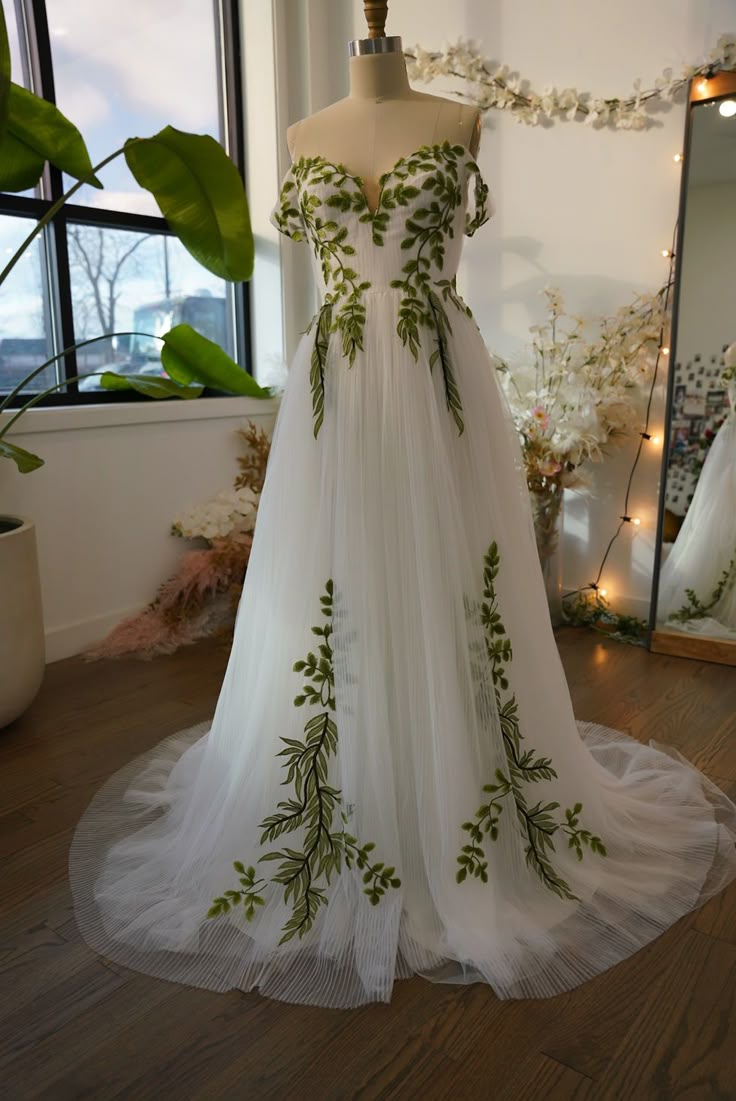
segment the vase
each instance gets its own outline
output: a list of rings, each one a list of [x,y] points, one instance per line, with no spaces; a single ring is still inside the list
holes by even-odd
[[[43,680],[45,665],[45,645],[40,583],[34,524],[26,518],[0,515],[0,728],[5,727],[24,712],[36,696]]]
[[[562,560],[560,543],[563,509],[563,489],[558,485],[554,484],[530,491],[535,535],[552,625],[559,626],[563,621],[562,586]]]

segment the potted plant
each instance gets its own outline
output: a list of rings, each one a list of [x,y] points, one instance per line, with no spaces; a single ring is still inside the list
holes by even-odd
[[[12,82],[7,31],[0,1],[0,191],[19,192],[36,186],[48,162],[69,175],[77,182],[50,207],[0,273],[0,288],[31,243],[53,220],[63,205],[86,183],[102,188],[96,173],[115,158],[122,155],[139,185],[152,193],[172,231],[199,263],[222,279],[242,282],[252,276],[254,248],[246,196],[238,170],[215,139],[166,127],[150,138],[133,138],[93,167],[82,134],[55,106]],[[42,608],[33,519],[4,513],[0,496],[0,728],[8,724],[28,707],[41,685],[45,660]],[[132,390],[151,398],[196,398],[207,388],[234,395],[268,398],[272,396],[215,344],[186,324],[177,325],[164,335],[139,334],[160,341],[162,365],[167,376],[101,374],[100,385],[107,390]],[[22,401],[30,381],[87,343],[133,334],[114,333],[77,343],[38,365],[0,403],[0,458],[14,463],[20,473],[29,474],[43,464],[43,459],[12,442],[11,433],[18,420],[47,395],[85,376],[76,374]]]

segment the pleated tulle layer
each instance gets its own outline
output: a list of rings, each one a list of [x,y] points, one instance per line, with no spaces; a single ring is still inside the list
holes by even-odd
[[[675,751],[654,743],[648,746],[597,724],[578,724],[585,749],[605,773],[605,790],[619,800],[629,839],[608,849],[610,863],[588,879],[583,902],[522,911],[524,891],[492,870],[489,884],[474,883],[448,929],[429,896],[417,904],[425,908],[414,913],[399,894],[386,909],[366,904],[360,876],[347,875],[332,894],[319,936],[277,947],[282,912],[276,904],[256,921],[213,922],[204,916],[211,902],[204,884],[215,886],[232,875],[226,858],[218,866],[190,862],[183,876],[173,862],[177,828],[196,770],[205,758],[209,722],[170,737],[114,774],[94,798],[77,829],[71,852],[71,880],[77,923],[86,943],[113,961],[157,977],[217,991],[257,991],[272,998],[332,1007],[353,1007],[371,1000],[389,1001],[394,980],[417,974],[434,981],[453,983],[487,982],[500,998],[546,997],[570,989],[632,954],[725,886],[735,873],[733,852],[736,810],[728,798]],[[676,837],[668,837],[668,826],[677,821]]]
[[[350,367],[333,341],[327,361],[324,421],[315,440],[309,373],[313,335],[300,344],[278,416],[267,477],[227,669],[212,722],[175,734],[114,775],[91,803],[78,825],[70,853],[70,876],[80,933],[97,952],[138,971],[214,990],[253,990],[288,1001],[342,1007],[390,998],[394,980],[416,973],[438,982],[487,982],[499,997],[543,997],[568,989],[627,957],[736,877],[736,806],[676,752],[576,720],[549,620],[518,440],[475,322],[453,307],[449,350],[462,401],[463,433],[448,409],[442,371],[421,352],[417,361],[395,338],[397,294],[389,290],[366,293],[365,350]],[[235,861],[263,882],[249,921],[243,898],[211,917],[212,900],[244,890]],[[284,863],[320,851],[287,898]],[[306,890],[322,894],[309,921],[298,926]],[[293,815],[294,829],[263,839],[278,816]],[[355,857],[330,868],[330,846],[350,846]]]

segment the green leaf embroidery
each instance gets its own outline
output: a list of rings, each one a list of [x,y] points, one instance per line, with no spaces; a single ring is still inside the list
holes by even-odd
[[[324,305],[315,318],[317,325],[310,377],[316,438],[324,418],[324,369],[330,333],[340,334],[342,355],[352,367],[358,351],[363,350],[366,315],[363,293],[371,287],[370,281],[361,278],[348,259],[356,254],[349,240],[349,230],[328,214],[332,211],[357,214],[359,223],[369,224],[374,245],[383,246],[392,211],[402,208],[408,210],[400,248],[410,255],[399,278],[391,280],[389,286],[402,291],[398,311],[397,334],[417,360],[424,330],[434,334],[434,345],[429,354],[430,371],[440,363],[447,405],[461,435],[464,429],[460,394],[449,351],[450,324],[445,304],[449,303],[469,317],[473,315],[457,293],[455,279],[434,279],[444,266],[446,242],[455,236],[455,214],[464,197],[460,168],[475,174],[475,216],[466,215],[465,231],[469,236],[487,219],[486,204],[487,188],[476,165],[463,146],[445,143],[420,147],[416,152],[399,160],[381,179],[376,211],[370,211],[361,176],[351,175],[344,166],[319,156],[298,158],[284,183],[275,220],[281,231],[299,241],[306,233],[321,268],[326,290]],[[317,191],[317,185],[326,185],[330,190],[326,197]],[[419,185],[415,180],[419,173],[427,173]],[[425,196],[418,210],[414,199]]]
[[[584,845],[601,856],[608,855],[601,839],[578,826],[582,803],[565,810],[565,823],[558,822],[552,813],[560,807],[558,802],[528,804],[522,785],[553,779],[557,776],[549,757],[538,757],[533,749],[523,750],[516,698],[512,693],[505,701],[500,693],[509,689],[504,667],[512,660],[512,645],[499,611],[495,583],[500,567],[500,557],[495,540],[484,555],[483,600],[480,605],[466,601],[466,613],[483,627],[486,665],[474,667],[482,698],[491,691],[499,717],[507,769],[496,768],[495,782],[484,785],[482,790],[489,798],[481,804],[472,819],[462,823],[461,828],[471,840],[460,849],[456,879],[460,884],[470,873],[487,883],[488,875],[483,842],[486,835],[496,841],[505,800],[510,796],[513,802],[517,821],[526,842],[525,860],[547,887],[562,899],[577,899],[569,885],[554,869],[549,854],[555,851],[553,837],[561,829],[568,837],[568,846],[575,849],[578,859],[582,859]],[[488,688],[484,669],[490,669],[491,684]]]
[[[329,885],[331,875],[340,873],[343,860],[349,870],[354,866],[363,871],[364,892],[375,906],[388,889],[402,886],[394,867],[386,867],[383,862],[370,862],[369,854],[376,846],[371,842],[362,844],[344,829],[351,815],[342,807],[342,793],[328,783],[329,759],[337,753],[338,733],[334,718],[335,707],[332,638],[335,613],[334,583],[330,578],[320,599],[322,614],[328,622],[313,627],[311,631],[322,640],[316,649],[294,664],[293,669],[304,677],[304,685],[293,701],[296,707],[309,706],[319,710],[304,723],[305,740],[281,738],[286,747],[279,752],[287,772],[283,785],[293,785],[295,797],[279,801],[276,811],[261,822],[261,845],[273,842],[285,835],[301,830],[302,849],[286,847],[264,853],[258,862],[280,861],[279,867],[270,881],[284,887],[284,901],[293,903],[292,914],[282,929],[281,945],[296,936],[301,938],[312,926],[321,906],[328,902],[324,884]],[[250,920],[263,899],[258,893],[264,881],[255,881],[252,867],[246,870],[240,861],[234,864],[246,892],[227,891],[213,901],[207,917],[216,917],[229,912],[234,903],[244,902],[246,919]],[[339,806],[343,827],[333,832],[334,812]]]

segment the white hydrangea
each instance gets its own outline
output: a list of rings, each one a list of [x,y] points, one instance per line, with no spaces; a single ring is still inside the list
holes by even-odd
[[[260,495],[251,488],[247,487],[236,490],[225,490],[210,500],[192,507],[172,523],[172,533],[185,538],[203,537],[209,541],[234,535],[253,532],[255,525]]]

